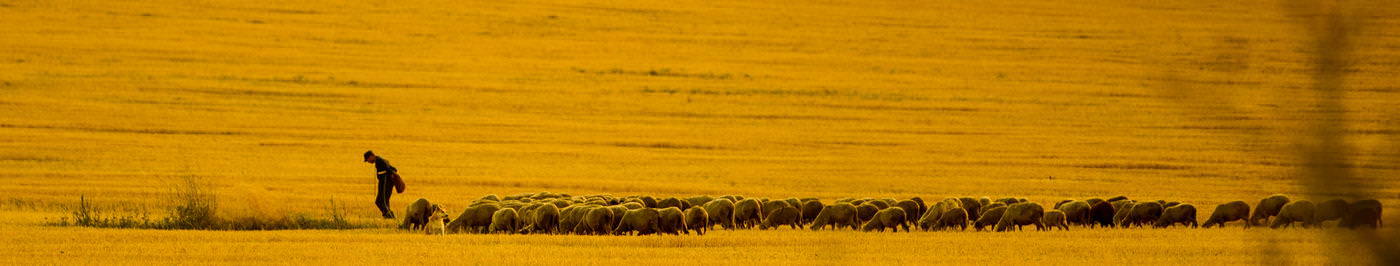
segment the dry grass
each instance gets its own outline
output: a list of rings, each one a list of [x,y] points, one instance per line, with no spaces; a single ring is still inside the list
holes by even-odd
[[[691,2],[634,1],[590,2],[411,1],[392,3],[213,1],[18,1],[0,1],[0,165],[0,209],[5,211],[5,263],[138,263],[178,259],[229,262],[252,257],[254,262],[389,262],[403,255],[422,263],[471,257],[474,261],[604,263],[647,255],[652,262],[845,262],[907,264],[935,262],[1081,264],[1121,263],[1127,257],[1154,264],[1202,261],[1247,264],[1280,257],[1312,265],[1334,255],[1344,263],[1368,263],[1368,256],[1349,256],[1348,235],[1330,231],[1150,230],[993,234],[891,234],[722,232],[708,237],[640,238],[461,236],[428,239],[380,230],[337,232],[177,232],[44,227],[86,197],[97,207],[121,214],[170,208],[168,181],[192,174],[208,178],[226,216],[275,217],[291,213],[323,213],[329,198],[350,203],[349,222],[376,223],[370,166],[359,162],[359,153],[372,148],[403,170],[410,191],[394,198],[395,210],[419,196],[457,207],[478,195],[544,191],[575,193],[845,197],[1023,196],[1040,201],[1124,194],[1134,198],[1176,200],[1203,206],[1285,192],[1298,198],[1371,197],[1388,204],[1387,214],[1400,214],[1400,127],[1395,123],[1400,99],[1397,5],[1380,2],[1347,2],[1373,11],[1344,55],[1360,59],[1346,65],[1334,104],[1311,92],[1318,43],[1312,30],[1295,22],[1314,18],[1273,1],[1075,2],[864,1],[860,2],[713,1]],[[1331,122],[1340,124],[1349,181],[1333,185],[1366,189],[1308,190],[1297,135]],[[526,256],[541,248],[563,256]]]

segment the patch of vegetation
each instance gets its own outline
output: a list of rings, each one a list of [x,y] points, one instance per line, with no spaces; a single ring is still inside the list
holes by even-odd
[[[174,189],[172,206],[167,209],[168,215],[154,220],[147,211],[119,213],[106,213],[98,208],[84,196],[80,196],[79,204],[71,211],[71,221],[66,217],[52,224],[58,226],[72,226],[106,228],[185,230],[282,230],[335,229],[339,230],[380,227],[376,224],[351,222],[346,218],[348,211],[343,204],[330,199],[325,215],[313,215],[302,213],[289,214],[278,217],[242,216],[225,216],[218,213],[219,202],[210,185],[193,176],[186,176]]]

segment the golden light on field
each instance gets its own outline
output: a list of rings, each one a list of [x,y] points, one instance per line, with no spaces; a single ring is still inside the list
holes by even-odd
[[[458,211],[482,195],[536,192],[657,196],[740,195],[755,197],[878,198],[1023,197],[1049,206],[1064,198],[1127,197],[1193,203],[1206,217],[1216,204],[1283,193],[1298,199],[1373,198],[1384,202],[1387,221],[1400,211],[1400,108],[1400,5],[1379,0],[1313,5],[1290,1],[1002,1],[349,1],[56,1],[0,0],[0,167],[0,210],[4,264],[200,262],[229,263],[399,263],[612,264],[637,261],[648,264],[1003,264],[1025,262],[1036,264],[1273,264],[1280,258],[1296,263],[1378,264],[1346,230],[1096,229],[1001,234],[965,232],[886,233],[724,230],[705,236],[653,237],[454,235],[430,237],[393,230],[372,205],[376,180],[359,154],[370,149],[393,161],[408,182],[408,192],[393,196],[394,211],[422,196]],[[226,232],[79,228],[44,225],[68,216],[81,197],[114,214],[158,210],[170,206],[171,185],[190,175],[213,183],[224,213],[258,217],[325,213],[329,201],[346,204],[351,221],[384,224],[381,229]],[[1318,124],[1334,126],[1346,179],[1309,190],[1309,136]],[[1330,50],[1325,17],[1348,14],[1344,59],[1333,84],[1316,81]],[[1334,94],[1319,93],[1316,86],[1341,88]]]

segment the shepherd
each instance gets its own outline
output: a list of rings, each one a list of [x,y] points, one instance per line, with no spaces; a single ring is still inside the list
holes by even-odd
[[[376,169],[378,184],[375,204],[379,208],[384,219],[394,219],[396,218],[389,205],[389,200],[395,188],[399,194],[404,192],[405,186],[395,167],[392,166],[388,161],[381,157],[377,156],[371,150],[364,153],[364,162],[374,164]]]

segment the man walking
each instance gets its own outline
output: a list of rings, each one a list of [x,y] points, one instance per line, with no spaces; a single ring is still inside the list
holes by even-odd
[[[364,153],[364,162],[371,163],[375,165],[378,181],[377,193],[375,203],[381,212],[383,217],[387,219],[395,219],[394,213],[390,210],[389,201],[395,187],[397,171],[388,161],[381,157],[376,156],[371,150]]]

